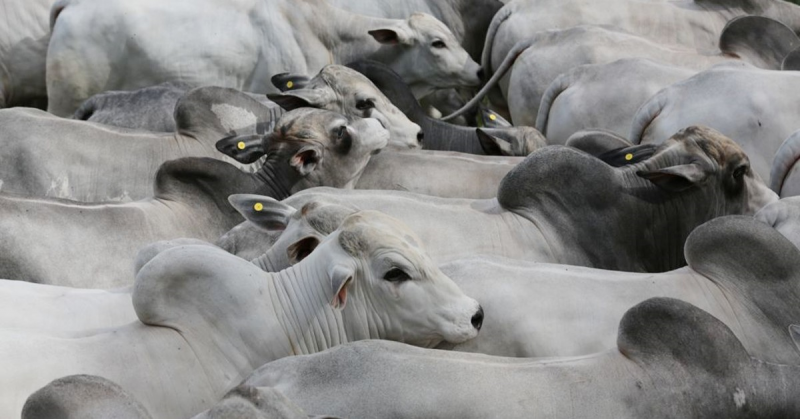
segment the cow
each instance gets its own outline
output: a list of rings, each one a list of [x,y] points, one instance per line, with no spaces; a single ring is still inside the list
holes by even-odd
[[[756,219],[774,228],[796,246],[800,249],[800,197],[790,197],[788,198],[783,198],[766,206],[755,214]]]
[[[800,131],[794,131],[781,145],[778,149],[773,160],[770,172],[770,188],[782,197],[800,196],[800,167],[797,163],[800,159]]]
[[[61,116],[70,115],[88,97],[103,90],[129,90],[170,81],[181,81],[196,85],[216,84],[256,93],[275,92],[268,78],[283,71],[314,73],[326,64],[343,63],[366,57],[373,57],[389,64],[411,85],[416,95],[423,96],[435,89],[479,85],[479,68],[444,24],[427,14],[415,13],[404,19],[386,19],[359,15],[334,6],[325,0],[244,0],[235,4],[214,2],[172,2],[167,5],[155,0],[136,2],[97,0],[60,0],[51,11],[52,34],[47,56],[48,111]],[[214,34],[220,31],[228,34],[224,38]],[[191,31],[184,22],[192,22]],[[111,36],[98,37],[100,32]]]
[[[789,32],[798,32],[800,28],[800,7],[781,0],[694,0],[685,3],[665,2],[642,2],[635,0],[604,0],[591,2],[583,0],[517,0],[505,5],[494,17],[488,31],[481,61],[486,77],[498,71],[506,58],[520,52],[518,43],[529,42],[546,31],[567,29],[585,25],[603,26],[650,40],[655,44],[679,46],[706,55],[718,54],[718,38],[729,21],[738,16],[755,15],[773,19],[788,25]],[[780,37],[789,36],[788,41],[761,45],[781,45],[780,50],[789,53],[794,39],[784,30],[774,31],[772,25],[765,30],[758,29],[759,35],[751,39],[747,35],[757,29],[751,28],[735,33],[756,42],[777,33]],[[727,44],[736,49],[748,42],[732,42]],[[508,87],[508,78],[500,84],[504,90]],[[492,96],[493,103],[496,99],[503,99]],[[776,64],[780,69],[780,59]],[[749,53],[745,56],[759,55]]]
[[[137,272],[132,299],[138,320],[122,327],[78,333],[68,339],[0,330],[0,362],[3,371],[0,413],[3,417],[18,417],[26,397],[54,379],[72,374],[93,374],[113,381],[137,398],[153,417],[188,417],[208,408],[260,365],[287,356],[313,353],[348,342],[365,339],[390,339],[430,348],[444,341],[459,342],[476,337],[484,316],[478,302],[466,296],[432,264],[414,234],[396,220],[377,213],[364,212],[350,216],[316,251],[292,268],[270,275],[248,262],[212,246],[179,246],[162,251]]]
[[[773,228],[751,217],[729,216],[715,219],[695,229],[687,239],[684,251],[689,266],[661,274],[635,274],[559,265],[537,264],[496,258],[476,257],[452,262],[439,267],[467,294],[479,299],[488,316],[478,338],[458,345],[447,345],[446,349],[500,356],[528,357],[581,356],[612,348],[617,337],[617,325],[628,307],[652,297],[668,297],[683,300],[709,312],[728,326],[752,356],[768,362],[800,365],[800,355],[786,330],[800,319],[800,250]],[[486,282],[486,275],[493,275],[497,280]]]
[[[3,5],[4,24],[0,28],[0,108],[19,106],[37,107],[43,109],[47,108],[47,95],[45,83],[45,60],[50,36],[48,24],[49,9],[56,0],[4,0]]]
[[[62,198],[84,202],[129,201],[142,199],[152,195],[152,187],[157,168],[164,162],[183,157],[208,157],[239,164],[216,151],[215,145],[218,140],[232,133],[244,134],[269,132],[277,119],[274,108],[268,108],[234,89],[214,87],[205,87],[193,90],[184,95],[175,106],[176,130],[170,134],[131,130],[60,118],[39,110],[20,108],[0,110],[0,123],[3,127],[0,140],[0,192],[27,196]]]
[[[800,74],[793,71],[771,71],[748,66],[717,66],[663,89],[644,103],[634,117],[631,130],[628,138],[633,144],[659,143],[670,136],[676,130],[691,125],[700,124],[718,130],[738,143],[751,159],[755,171],[764,179],[768,179],[775,155],[784,140],[800,128],[796,115],[800,114],[800,106],[794,100],[794,90],[800,88]]]
[[[207,158],[185,158],[166,162],[157,170],[153,196],[147,199],[123,204],[86,204],[0,195],[0,230],[4,238],[0,247],[0,278],[79,287],[107,288],[129,285],[132,278],[130,274],[134,257],[141,247],[154,241],[186,237],[212,241],[244,220],[227,203],[228,195],[250,191],[283,199],[296,190],[319,185],[346,187],[353,184],[371,156],[386,145],[389,133],[374,119],[349,120],[341,115],[319,109],[301,109],[284,114],[274,132],[267,136],[255,135],[248,138],[233,136],[220,141],[222,147],[238,149],[246,155],[251,150],[265,150],[270,155],[256,173],[246,173],[227,163]]]
[[[701,127],[688,127],[658,147],[646,146],[644,154],[632,149],[618,150],[616,156],[605,156],[609,161],[636,162],[616,167],[580,151],[562,146],[545,147],[533,153],[508,173],[500,184],[496,198],[485,200],[435,198],[396,191],[348,191],[316,188],[301,192],[276,205],[272,203],[261,216],[276,226],[274,212],[284,217],[284,225],[292,221],[290,215],[312,202],[383,211],[402,220],[419,234],[437,262],[442,263],[474,254],[485,254],[539,262],[548,262],[636,272],[663,272],[684,266],[683,244],[694,227],[719,216],[737,214],[751,215],[778,197],[750,170],[747,157],[735,143],[715,131]]]
[[[21,415],[21,419],[99,419],[103,418],[130,419],[153,419],[142,403],[117,384],[100,376],[84,374],[65,376],[54,380],[28,397],[23,407]]]
[[[181,97],[193,88],[189,84],[177,82],[167,82],[155,86],[151,86],[132,91],[110,91],[97,94],[85,101],[71,117],[71,119],[89,121],[118,127],[142,130],[164,132],[174,132],[176,128],[174,116],[175,107]],[[280,108],[263,96],[242,92],[271,109],[273,118],[277,119],[281,113]]]
[[[647,59],[637,58],[627,58],[604,64],[590,64],[578,66],[558,76],[544,91],[534,127],[546,137],[549,144],[565,144],[572,135],[579,131],[589,129],[598,129],[607,130],[624,137],[630,133],[632,120],[639,107],[660,90],[676,82],[690,77],[697,73],[690,69],[668,65]],[[530,114],[521,114],[527,118]]]
[[[757,16],[743,16],[730,21],[720,35],[719,52],[711,53],[700,53],[693,49],[664,44],[625,32],[613,27],[581,26],[560,30],[542,31],[531,38],[522,40],[517,44],[480,92],[462,110],[442,119],[447,120],[462,113],[479,102],[484,95],[493,91],[495,83],[500,83],[501,98],[496,94],[491,97],[493,103],[499,105],[500,111],[507,105],[513,122],[519,125],[534,124],[545,89],[560,75],[578,65],[607,63],[622,58],[648,58],[666,63],[699,71],[723,61],[743,61],[773,69],[781,69],[783,55],[788,54],[795,45],[800,45],[800,40],[790,28],[774,20]]]
[[[586,417],[609,418],[675,418],[679,417],[782,418],[800,416],[800,402],[796,396],[800,380],[800,366],[767,363],[750,356],[736,336],[725,324],[703,310],[682,301],[668,298],[653,298],[630,308],[621,319],[615,348],[579,358],[520,359],[422,349],[392,342],[358,342],[313,355],[287,358],[264,365],[245,381],[244,385],[276,388],[310,414],[325,413],[350,418],[399,417],[450,418],[565,418]],[[797,329],[786,329],[784,335],[800,337]],[[358,395],[357,402],[343,395]]]

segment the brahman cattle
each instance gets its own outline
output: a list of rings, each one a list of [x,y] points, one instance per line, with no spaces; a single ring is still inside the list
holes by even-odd
[[[800,365],[800,353],[786,332],[791,324],[800,324],[800,251],[773,228],[749,217],[729,216],[713,220],[695,229],[687,240],[684,252],[689,267],[654,275],[635,274],[559,265],[539,264],[497,258],[475,257],[439,266],[467,294],[479,299],[487,314],[480,337],[447,349],[503,356],[526,357],[579,356],[612,348],[617,337],[617,324],[628,308],[651,297],[670,297],[688,302],[710,313],[727,325],[742,343],[750,355],[768,362]],[[495,281],[485,281],[486,275],[494,275]]]
[[[488,254],[532,261],[560,263],[626,271],[660,272],[684,267],[683,244],[693,228],[715,217],[731,214],[752,214],[778,197],[752,173],[746,155],[729,139],[708,128],[689,127],[656,149],[651,157],[637,163],[616,168],[582,152],[562,146],[545,147],[533,153],[508,173],[499,186],[496,200],[445,199],[391,191],[350,191],[314,189],[297,194],[284,201],[285,213],[290,213],[289,205],[299,209],[309,202],[332,203],[356,209],[373,209],[383,211],[402,220],[420,235],[434,260],[440,263],[474,254]],[[623,150],[616,153],[623,162],[635,153]]]
[[[274,123],[275,111],[233,89],[211,87],[194,89],[182,97],[175,107],[176,130],[170,134],[131,130],[60,118],[35,109],[14,109],[0,110],[0,181],[1,192],[37,197],[55,197],[87,202],[128,201],[151,197],[157,169],[165,162],[182,157],[210,157],[236,163],[215,150],[215,142],[232,132],[243,133],[269,132]]]
[[[390,339],[430,348],[444,341],[456,343],[476,337],[484,316],[477,301],[464,295],[429,259],[415,234],[394,219],[378,213],[365,212],[352,215],[311,254],[295,266],[278,273],[265,273],[253,264],[211,246],[179,246],[165,250],[151,259],[137,274],[132,299],[139,320],[122,327],[76,333],[68,339],[0,329],[0,367],[3,372],[0,395],[0,416],[18,417],[26,397],[55,378],[75,374],[94,374],[115,382],[140,401],[155,418],[188,417],[208,408],[261,364],[287,356],[313,353],[352,341],[366,339]]]
[[[775,155],[784,140],[800,128],[800,123],[796,117],[800,112],[800,105],[794,100],[795,92],[800,92],[800,73],[792,71],[770,71],[747,66],[717,66],[664,89],[645,102],[634,117],[629,139],[633,143],[659,143],[670,136],[676,130],[689,125],[700,124],[716,129],[737,142],[747,154],[752,162],[754,170],[764,179],[768,179]]]
[[[421,97],[436,88],[479,85],[479,67],[459,44],[446,26],[428,14],[415,13],[403,20],[378,18],[351,13],[322,0],[242,0],[235,4],[206,0],[202,3],[181,1],[166,3],[155,0],[140,1],[134,4],[125,1],[93,0],[61,0],[53,9],[51,18],[52,34],[47,56],[48,110],[56,115],[69,116],[88,97],[103,90],[128,90],[169,81],[181,81],[196,85],[220,85],[258,93],[275,92],[268,78],[283,71],[313,73],[327,64],[348,62],[361,58],[371,57],[390,64]],[[205,45],[216,45],[210,51]],[[151,19],[139,19],[145,14]]]
[[[252,174],[242,172],[228,163],[206,158],[187,158],[166,162],[158,169],[152,198],[125,204],[84,204],[72,202],[0,196],[0,230],[4,238],[0,246],[0,278],[82,287],[116,287],[130,284],[133,258],[141,247],[153,241],[189,237],[212,241],[241,222],[241,217],[226,203],[229,195],[242,192],[261,193],[281,199],[302,188],[321,185],[344,187],[353,184],[372,154],[387,145],[388,133],[375,119],[349,120],[341,115],[319,109],[300,109],[283,115],[270,136],[230,137],[221,141],[221,147],[234,148],[246,154],[251,149],[266,150],[269,155],[260,169]]]
[[[800,416],[800,400],[796,397],[800,382],[800,366],[767,363],[748,354],[742,344],[726,325],[702,310],[682,301],[666,298],[654,298],[637,305],[626,312],[620,322],[616,348],[577,358],[521,359],[427,350],[391,342],[370,341],[341,346],[319,354],[282,359],[259,368],[244,384],[252,386],[276,388],[310,414],[325,413],[350,418],[403,417],[432,418],[570,418],[583,417],[616,418],[784,418]],[[358,395],[357,401],[343,395]],[[784,334],[796,333],[785,328]]]

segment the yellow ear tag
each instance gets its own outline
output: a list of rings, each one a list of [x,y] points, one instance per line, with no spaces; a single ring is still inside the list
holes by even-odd
[[[259,211],[259,212],[263,210],[263,204],[259,202],[259,203],[254,204],[254,207],[253,207],[255,211]]]
[[[490,114],[489,117],[489,119],[493,121],[497,119],[496,115],[492,114]]]
[[[625,155],[625,160],[628,161],[632,160],[633,158],[633,154],[629,153]]]
[[[245,142],[241,141],[237,143],[237,148],[241,150],[243,150],[247,147],[246,146]]]
[[[290,89],[293,87],[293,83],[291,80],[287,82],[286,85],[287,88]]]

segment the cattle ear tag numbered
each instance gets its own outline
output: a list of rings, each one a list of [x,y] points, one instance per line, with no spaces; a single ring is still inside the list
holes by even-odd
[[[264,207],[262,203],[258,202],[259,203],[254,204],[254,210],[258,212],[262,211]]]
[[[246,148],[246,145],[244,141],[241,141],[237,143],[237,145],[238,149],[243,150]]]
[[[287,88],[290,89],[293,87],[294,84],[291,80],[287,82],[286,85]]]
[[[633,158],[633,154],[629,153],[625,155],[625,160],[628,161],[632,160]]]

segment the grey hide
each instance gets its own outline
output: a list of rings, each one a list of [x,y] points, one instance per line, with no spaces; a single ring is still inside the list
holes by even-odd
[[[19,108],[0,110],[0,124],[3,128],[0,134],[0,192],[30,196],[62,198],[85,202],[128,201],[142,199],[151,195],[157,169],[166,161],[184,157],[208,157],[236,163],[216,150],[215,143],[221,138],[233,132],[244,134],[269,132],[274,124],[274,115],[271,109],[233,89],[214,87],[194,89],[181,98],[175,106],[176,130],[171,134],[132,130],[60,118],[39,110]]]
[[[434,260],[440,263],[474,254],[486,254],[542,262],[551,262],[619,270],[651,272],[672,270],[684,265],[683,244],[691,230],[712,218],[730,214],[751,214],[778,198],[749,169],[747,158],[732,141],[708,129],[692,127],[677,134],[668,145],[643,154],[650,157],[642,161],[616,168],[577,150],[560,146],[546,147],[535,152],[514,168],[501,182],[496,199],[478,200],[437,198],[394,191],[341,191],[326,189],[313,189],[299,193],[284,201],[280,213],[292,213],[288,206],[300,209],[308,203],[335,204],[355,209],[373,209],[383,211],[402,220],[420,235]]]
[[[275,131],[267,136],[242,136],[223,139],[238,151],[238,144],[246,145],[240,138],[257,139],[247,148],[257,148],[270,154],[259,170],[252,174],[243,172],[228,163],[206,158],[185,158],[164,163],[158,170],[153,194],[150,198],[130,203],[101,205],[1,196],[0,231],[5,238],[0,245],[0,278],[79,287],[107,288],[130,284],[134,257],[141,247],[154,241],[186,237],[212,241],[244,220],[228,205],[227,196],[236,193],[259,193],[281,199],[300,189],[323,185],[347,187],[353,184],[373,153],[386,145],[388,134],[377,121],[370,119],[349,120],[332,112],[314,109],[300,109],[286,114],[279,120]]]
[[[783,235],[796,246],[800,249],[800,197],[788,197],[767,205],[755,214],[756,219],[774,228]]]
[[[727,325],[742,343],[751,356],[770,362],[800,365],[800,353],[787,332],[790,325],[800,323],[800,250],[773,228],[749,217],[729,216],[715,219],[695,229],[687,240],[684,251],[689,267],[654,275],[634,274],[578,267],[514,261],[501,258],[476,257],[451,262],[440,267],[465,293],[478,299],[487,315],[478,338],[458,345],[446,345],[446,349],[502,356],[527,357],[579,356],[613,348],[617,335],[617,325],[628,307],[652,297],[670,297],[688,302],[710,313]],[[487,276],[495,279],[486,282]]]
[[[232,390],[214,407],[192,418],[193,419],[307,419],[311,418],[318,419],[336,419],[335,417],[326,415],[318,416],[310,416],[306,414],[290,400],[285,397],[281,392],[273,388],[265,387],[255,387],[243,385]]]
[[[800,31],[800,7],[781,0],[695,0],[681,3],[669,2],[643,2],[635,0],[604,0],[588,2],[583,0],[517,0],[505,5],[495,16],[487,32],[486,44],[481,61],[486,76],[493,74],[519,41],[527,41],[548,31],[587,25],[607,26],[622,32],[645,38],[660,46],[674,45],[705,55],[718,54],[719,37],[728,22],[735,17],[745,15],[758,15],[775,19],[787,25],[794,32]],[[785,32],[772,30],[772,24],[767,29],[760,32],[766,36],[778,36],[779,42],[770,45],[790,44],[794,39],[784,40]],[[506,90],[509,84],[507,76],[500,84],[504,92],[502,97],[492,96],[492,101],[499,104],[509,97],[505,92],[516,91],[521,85],[513,83],[514,89]],[[744,22],[745,26],[760,26],[763,22]],[[531,105],[538,106],[538,101],[534,97]],[[746,39],[740,44],[749,45]],[[511,110],[515,105],[508,101]],[[520,122],[515,119],[511,119],[516,125]],[[537,115],[535,109],[530,117]],[[571,67],[560,67],[565,71]],[[549,81],[540,88],[545,89]],[[754,29],[747,29],[745,35]]]
[[[669,137],[676,131],[690,125],[699,124],[718,130],[738,143],[749,157],[755,170],[763,179],[768,180],[773,161],[780,146],[789,136],[800,128],[800,123],[796,116],[800,114],[800,104],[794,99],[800,92],[800,73],[791,71],[770,71],[747,66],[722,65],[702,72],[684,81],[676,83],[653,96],[642,106],[634,117],[629,140],[635,144],[658,143]]]
[[[282,357],[317,352],[347,342],[364,339],[391,339],[431,347],[444,341],[459,342],[476,337],[480,325],[473,320],[480,311],[478,303],[462,293],[426,256],[413,232],[383,214],[366,212],[351,216],[310,255],[291,269],[269,275],[250,263],[211,246],[180,246],[167,249],[150,260],[138,273],[131,300],[139,320],[120,327],[75,333],[67,338],[0,329],[0,417],[18,417],[26,397],[54,379],[73,374],[96,374],[116,383],[138,399],[155,418],[189,417],[209,408],[259,366]],[[410,281],[400,288],[386,278],[399,265],[408,271]],[[395,253],[386,255],[388,247]]]
[[[153,419],[140,402],[133,397],[116,383],[102,377],[93,375],[71,375],[54,380],[28,397],[22,411],[21,419],[103,419],[107,418],[122,419]]]
[[[166,132],[172,132],[176,130],[175,120],[173,114],[178,100],[193,87],[187,83],[175,82],[167,82],[162,84],[131,91],[110,91],[97,94],[86,100],[71,117],[73,119],[99,123],[118,127],[151,131]],[[269,108],[272,113],[272,119],[276,120],[283,113],[281,109],[263,95],[247,94]]]
[[[782,197],[800,196],[800,164],[797,164],[800,159],[800,131],[796,131],[789,136],[780,147],[775,155],[770,173],[770,188]]]
[[[800,399],[796,396],[800,383],[800,366],[772,364],[750,356],[731,330],[711,315],[685,302],[667,298],[654,298],[630,308],[621,319],[616,348],[579,358],[521,359],[420,349],[391,342],[363,342],[342,346],[320,354],[285,359],[260,367],[245,383],[249,385],[275,387],[309,413],[325,412],[353,419],[383,417],[464,418],[632,418],[784,418],[800,416]],[[359,394],[356,403],[343,394]]]
[[[674,83],[692,76],[697,73],[690,69],[662,64],[653,60],[638,58],[627,58],[604,64],[594,64],[578,66],[558,76],[547,88],[543,95],[536,119],[536,129],[546,136],[549,144],[565,144],[572,134],[582,130],[607,130],[622,136],[627,136],[630,132],[633,118],[640,106],[660,90]]]

